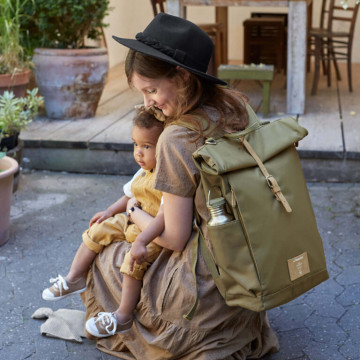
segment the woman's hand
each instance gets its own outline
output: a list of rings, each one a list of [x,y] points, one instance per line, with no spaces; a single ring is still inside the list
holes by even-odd
[[[100,223],[108,218],[113,216],[113,213],[108,209],[105,210],[100,212],[98,212],[91,218],[89,223],[89,227],[91,227],[92,224],[96,222],[99,223]]]
[[[147,257],[147,251],[146,247],[143,243],[139,241],[136,241],[132,244],[130,252],[130,271],[133,272],[133,268],[135,262],[140,265]]]

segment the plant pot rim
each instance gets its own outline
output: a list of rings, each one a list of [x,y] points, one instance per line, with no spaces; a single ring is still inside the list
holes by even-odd
[[[31,70],[27,68],[26,69],[22,69],[19,71],[9,74],[10,73],[0,74],[1,77],[13,77],[26,74],[31,72]]]
[[[0,169],[5,171],[1,171],[0,174],[0,179],[2,179],[12,175],[13,174],[17,171],[19,166],[17,161],[14,159],[8,156],[6,156],[0,159]]]
[[[18,75],[22,74],[21,75],[25,73],[29,73],[31,70],[29,68],[25,68],[23,69],[19,69],[19,70],[15,72],[10,74],[8,73],[4,74],[0,74],[0,76],[14,76]]]
[[[23,69],[22,71],[14,73],[15,74],[0,74],[0,87],[5,87],[21,85],[27,84],[29,81],[30,74],[31,70],[27,69]]]
[[[108,52],[106,48],[104,47],[89,47],[87,48],[73,49],[69,49],[47,48],[35,48],[34,51],[34,55],[60,56],[65,56],[69,55],[73,56],[100,55],[106,55]]]

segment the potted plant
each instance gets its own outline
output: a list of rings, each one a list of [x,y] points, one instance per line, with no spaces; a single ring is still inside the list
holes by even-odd
[[[4,153],[0,152],[0,212],[0,245],[2,245],[7,241],[9,236],[10,216],[11,203],[13,184],[13,179],[14,175],[18,169],[18,165],[17,161],[12,158],[4,155],[7,155]]]
[[[31,34],[31,45],[34,49],[33,63],[36,82],[45,101],[45,107],[48,118],[56,119],[83,118],[93,117],[105,85],[108,69],[107,48],[87,47],[84,41],[88,38],[97,40],[102,33],[102,28],[106,25],[103,21],[109,10],[109,0],[60,0],[56,1],[40,0],[33,0],[25,6],[27,15],[22,26]]]
[[[16,98],[13,92],[5,91],[3,95],[0,95],[0,151],[5,152],[9,157],[13,157],[21,166],[22,160],[23,143],[19,138],[20,132],[28,126],[28,124],[34,120],[38,113],[39,107],[43,103],[43,98],[38,95],[38,89],[36,88],[31,91],[27,89],[27,95],[24,97]],[[19,172],[15,173],[14,190],[16,190],[19,178]]]
[[[24,52],[23,46],[21,44],[21,32],[20,25],[23,6],[26,4],[27,0],[0,0],[0,77],[0,95],[6,90],[10,90],[14,92],[16,96],[24,96],[30,76],[29,62]]]

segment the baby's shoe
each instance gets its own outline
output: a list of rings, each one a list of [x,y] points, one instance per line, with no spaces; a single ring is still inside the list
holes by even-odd
[[[104,312],[99,312],[97,316],[89,319],[86,323],[86,330],[92,335],[96,337],[101,338],[108,337],[118,333],[122,333],[126,332],[132,328],[133,319],[132,319],[125,323],[118,323],[116,317],[114,313]]]
[[[86,282],[85,278],[80,278],[73,282],[67,281],[60,275],[55,279],[54,278],[50,279],[50,282],[55,284],[48,288],[42,291],[42,299],[49,301],[56,301],[64,298],[70,295],[75,294],[79,294],[83,292],[87,289]]]

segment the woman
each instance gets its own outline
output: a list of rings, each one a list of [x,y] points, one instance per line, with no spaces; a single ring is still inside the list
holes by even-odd
[[[155,107],[165,120],[165,129],[159,138],[157,146],[157,164],[154,187],[163,192],[163,203],[165,226],[163,233],[154,241],[164,249],[144,278],[141,298],[135,315],[134,326],[126,333],[99,340],[97,344],[101,350],[124,359],[232,359],[261,358],[265,353],[276,351],[278,347],[277,340],[268,323],[265,312],[257,313],[238,307],[228,307],[218,291],[200,253],[196,269],[199,300],[192,320],[186,320],[183,315],[188,313],[196,298],[195,282],[192,272],[192,230],[194,206],[201,217],[201,227],[206,237],[206,224],[209,219],[205,199],[198,172],[192,160],[192,153],[204,143],[204,134],[209,135],[210,127],[202,128],[200,118],[206,118],[213,132],[227,132],[238,131],[246,127],[248,120],[244,98],[238,93],[220,86],[226,83],[205,73],[214,47],[212,41],[203,31],[189,21],[166,14],[159,14],[135,40],[113,38],[130,49],[126,62],[126,72],[129,84],[142,93],[146,107]],[[89,318],[102,311],[113,311],[121,296],[121,277],[116,266],[120,264],[125,253],[124,244],[117,244],[109,247],[99,254],[88,276],[88,289],[83,296]],[[180,118],[196,126],[196,132],[172,123]]]

